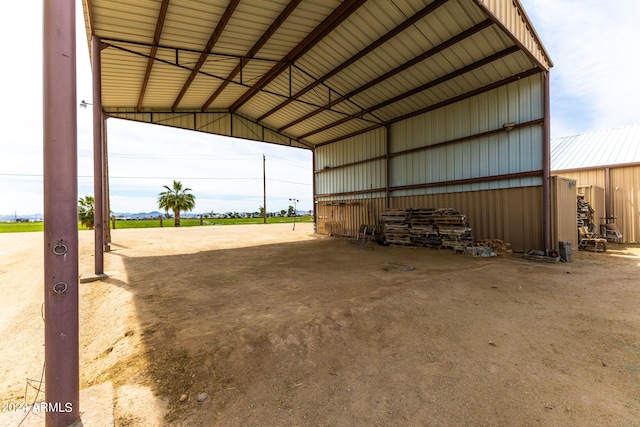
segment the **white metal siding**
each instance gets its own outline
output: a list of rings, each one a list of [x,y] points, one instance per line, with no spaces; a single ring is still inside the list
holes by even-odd
[[[400,186],[433,183],[535,171],[543,169],[543,125],[532,125],[488,136],[474,138],[425,150],[394,156],[391,163],[391,186]],[[428,113],[391,125],[391,153],[433,145],[502,128],[504,123],[510,122],[521,123],[541,119],[543,115],[543,83],[541,75],[537,75]],[[405,191],[396,195],[434,194],[453,191],[469,191],[537,185],[541,185],[541,179],[533,177]]]
[[[316,149],[316,163],[314,167],[318,172],[315,177],[316,181],[316,194],[338,193],[369,190],[383,188],[386,182],[386,167],[384,159],[366,161],[384,155],[386,132],[384,128]],[[358,164],[341,167],[348,164],[362,161]]]

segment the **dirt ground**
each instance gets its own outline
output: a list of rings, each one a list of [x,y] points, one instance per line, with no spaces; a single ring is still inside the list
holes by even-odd
[[[314,236],[310,224],[284,225],[113,230],[112,251],[104,256],[108,279],[81,285],[81,388],[108,383],[113,384],[115,426],[224,426],[274,425],[325,426],[574,425],[640,426],[640,247],[612,245],[606,253],[576,252],[572,263],[549,264],[523,260],[521,255],[477,259],[443,250],[348,244],[345,239]],[[42,277],[42,233],[0,234],[0,338],[0,402],[23,401],[27,377],[37,386],[43,364]],[[81,232],[80,273],[92,274],[93,232]],[[27,399],[35,397],[35,389],[27,387]]]

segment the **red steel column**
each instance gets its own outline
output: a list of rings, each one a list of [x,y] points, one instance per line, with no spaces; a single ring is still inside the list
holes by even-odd
[[[316,198],[317,192],[316,181],[317,177],[316,170],[316,152],[317,148],[315,146],[312,151],[312,166],[311,170],[312,176],[312,185],[313,199],[312,197],[313,207],[314,233],[319,233],[318,203],[317,196]]]
[[[385,136],[386,136],[385,149],[385,166],[386,170],[385,175],[386,175],[385,190],[385,196],[386,200],[385,202],[385,206],[388,210],[391,206],[391,176],[390,178],[391,171],[391,167],[390,163],[391,159],[390,153],[391,149],[391,128],[390,124],[385,126],[386,131]]]
[[[111,234],[110,223],[111,211],[110,206],[109,183],[108,151],[107,126],[107,119],[103,113],[103,120],[102,124],[103,134],[103,147],[104,151],[103,166],[104,173],[103,178],[103,186],[104,190],[103,194],[104,200],[104,218],[103,216],[105,234],[104,235],[104,248],[105,252],[110,252]]]
[[[610,169],[608,166],[605,170],[605,218],[613,218],[612,199],[613,194],[611,186]],[[608,220],[605,220],[606,224]]]
[[[104,168],[103,164],[104,160],[103,126],[104,122],[103,118],[101,100],[101,44],[100,40],[97,36],[93,35],[91,40],[92,44],[92,64],[93,86],[93,136],[94,180],[94,252],[95,274],[99,275],[104,273],[104,213],[105,209],[104,196]]]
[[[543,215],[544,237],[545,251],[552,249],[551,234],[551,187],[550,144],[550,75],[549,71],[544,71],[544,109],[543,142]]]
[[[78,312],[78,223],[76,81],[75,0],[48,0],[43,3],[43,107],[44,133],[43,138],[44,168],[44,305],[45,327],[45,394],[46,406],[45,425],[49,427],[68,426],[79,418],[79,345]]]

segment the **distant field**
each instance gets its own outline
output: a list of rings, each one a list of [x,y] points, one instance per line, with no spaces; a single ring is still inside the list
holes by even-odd
[[[44,227],[43,222],[33,222],[29,223],[0,223],[0,233],[21,232],[32,232],[43,231]],[[263,224],[263,218],[240,218],[236,219],[228,218],[223,219],[203,219],[203,226],[219,225]],[[149,228],[160,227],[160,222],[157,218],[156,220],[116,220],[116,229],[133,228]],[[267,223],[293,223],[294,218],[284,217],[277,217],[273,218],[267,218]],[[189,218],[187,219],[181,219],[181,227],[187,227],[200,226],[200,220]],[[310,216],[295,217],[295,222],[313,222],[313,218]],[[174,227],[174,221],[172,220],[163,220],[162,227]],[[79,230],[86,230],[86,228],[79,225]]]

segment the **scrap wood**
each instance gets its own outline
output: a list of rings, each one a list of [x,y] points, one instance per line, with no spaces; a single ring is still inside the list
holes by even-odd
[[[383,223],[383,231],[384,241],[390,244],[424,246],[453,248],[456,252],[462,250],[467,246],[471,245],[472,241],[471,230],[468,226],[465,215],[451,208],[410,208],[406,209],[387,209],[381,215]]]
[[[510,243],[507,243],[502,240],[498,239],[482,239],[484,240],[479,240],[475,242],[475,246],[480,247],[488,247],[492,249],[496,254],[511,254],[514,252],[510,248]]]

